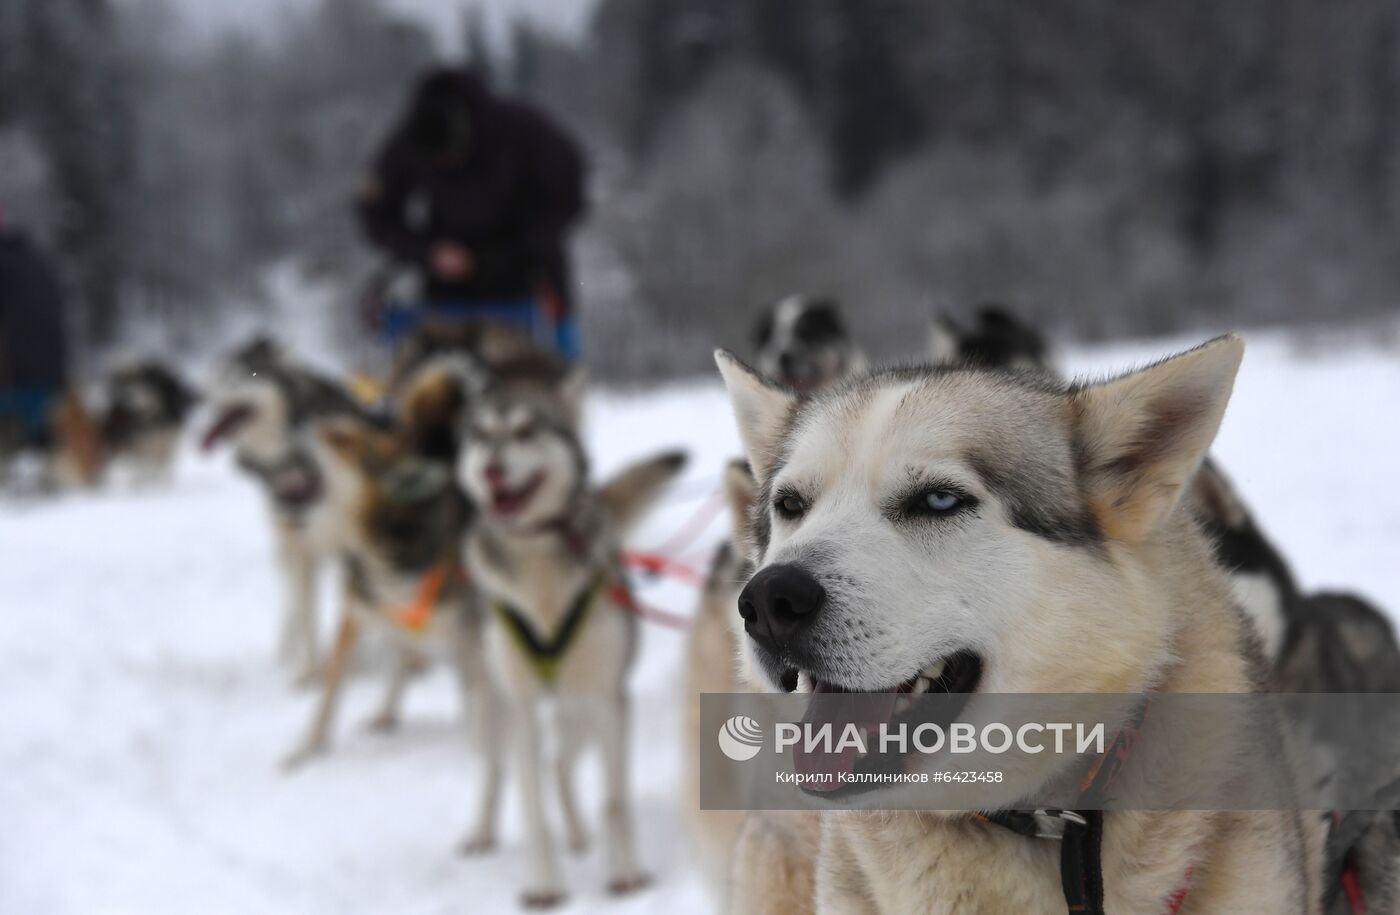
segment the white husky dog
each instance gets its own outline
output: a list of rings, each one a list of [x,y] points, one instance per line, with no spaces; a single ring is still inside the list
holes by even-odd
[[[466,543],[467,564],[486,607],[486,652],[511,735],[527,831],[528,869],[521,901],[532,908],[556,905],[565,898],[557,857],[543,806],[544,716],[551,712],[557,755],[554,763],[569,846],[580,850],[587,842],[573,796],[572,775],[581,751],[594,742],[601,748],[604,768],[604,845],[609,891],[623,894],[645,885],[635,851],[629,795],[627,675],[635,649],[636,633],[620,561],[621,536],[681,468],[684,456],[672,453],[632,466],[598,489],[588,484],[587,463],[577,432],[582,385],[576,374],[557,379],[518,379],[489,391],[471,408],[458,467],[459,480],[481,514]],[[493,802],[496,784],[487,783],[485,809]],[[488,847],[494,837],[483,834],[472,849]]]
[[[722,352],[717,356],[759,487],[750,535],[757,571],[738,600],[751,661],[772,689],[809,691],[1042,693],[1251,692],[1264,671],[1256,639],[1182,498],[1221,422],[1243,351],[1238,338],[1226,337],[1138,372],[1104,383],[1067,386],[1048,377],[964,366],[886,371],[798,400]],[[965,813],[821,813],[814,898],[791,901],[790,910],[829,913],[1065,913],[1070,894],[1056,846]],[[1321,897],[1321,821],[1297,811],[1107,811],[1101,815],[1099,900],[1088,911],[1120,913],[1317,913]],[[786,863],[750,856],[737,861],[735,901],[741,910]],[[1123,764],[1130,775],[1142,753]]]

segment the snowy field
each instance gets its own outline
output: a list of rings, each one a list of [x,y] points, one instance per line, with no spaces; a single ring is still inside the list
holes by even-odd
[[[456,722],[455,694],[445,671],[432,672],[410,691],[401,730],[385,737],[363,730],[380,682],[371,669],[351,682],[332,754],[289,776],[276,765],[303,729],[314,695],[290,689],[271,663],[278,600],[263,509],[253,489],[226,461],[188,454],[172,490],[148,493],[114,490],[41,504],[0,506],[0,913],[412,913],[513,911],[524,862],[514,798],[507,802],[500,850],[485,859],[461,859],[454,854],[474,798],[472,760]],[[1309,588],[1338,587],[1358,591],[1393,611],[1400,607],[1400,422],[1400,351],[1361,341],[1336,350],[1301,349],[1279,335],[1254,335],[1216,453]],[[606,896],[599,852],[566,859],[570,912],[681,913],[707,909],[685,836],[679,750],[682,634],[648,625],[635,675],[635,801],[642,855],[656,882],[650,890],[620,902]],[[694,512],[738,443],[718,383],[696,383],[641,396],[601,395],[590,406],[591,439],[599,472],[662,447],[685,445],[693,455],[689,474],[666,507],[635,538],[639,547],[659,544]],[[1110,370],[1167,352],[1183,340],[1074,352],[1067,359],[1075,370]],[[676,586],[643,592],[658,605],[688,613],[694,595]],[[702,554],[723,532],[718,518],[691,553]],[[331,594],[325,594],[323,632],[330,628]]]

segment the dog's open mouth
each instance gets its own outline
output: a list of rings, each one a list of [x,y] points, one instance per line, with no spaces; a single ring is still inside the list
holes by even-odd
[[[242,403],[232,405],[221,411],[213,423],[206,432],[201,441],[202,450],[208,451],[220,442],[232,435],[240,428],[253,418],[255,410],[250,404]]]
[[[841,779],[857,773],[899,772],[905,763],[899,754],[881,752],[880,729],[903,721],[911,727],[928,722],[945,727],[954,721],[981,682],[984,667],[980,655],[962,649],[935,662],[910,679],[881,691],[859,692],[816,678],[810,678],[812,692],[802,724],[808,734],[829,726],[837,745],[841,735],[852,725],[862,734],[867,753],[850,746],[838,749],[821,746],[809,750],[803,741],[793,747],[793,762],[797,773],[812,777],[804,780],[802,789],[828,797],[861,793],[869,787]],[[961,696],[957,701],[919,702],[921,696]]]
[[[490,508],[493,515],[499,518],[510,518],[522,511],[539,489],[545,478],[544,471],[538,471],[523,484],[517,487],[502,485],[492,486],[490,490]]]

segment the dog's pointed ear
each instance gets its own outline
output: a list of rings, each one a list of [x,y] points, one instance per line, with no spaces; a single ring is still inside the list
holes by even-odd
[[[929,331],[927,352],[929,361],[934,365],[946,365],[957,361],[960,357],[959,330],[949,315],[938,315],[932,320]]]
[[[735,460],[729,463],[726,468],[723,480],[723,490],[730,514],[732,538],[735,549],[740,555],[747,556],[751,554],[750,521],[752,509],[756,496],[756,484],[747,462]]]
[[[662,491],[684,468],[688,457],[684,452],[674,451],[630,465],[609,479],[601,488],[600,497],[605,511],[620,532],[625,532],[655,501]]]
[[[721,349],[716,351],[715,359],[729,394],[743,445],[756,477],[763,478],[767,475],[777,457],[776,451],[786,418],[795,400],[794,395],[779,388],[741,362],[729,352]]]
[[[571,423],[576,428],[582,425],[584,407],[588,381],[586,369],[581,365],[576,364],[570,367],[559,382],[558,389],[560,400],[564,407]]]
[[[1129,543],[1139,542],[1166,520],[1201,465],[1223,417],[1243,353],[1243,340],[1230,334],[1145,369],[1108,382],[1072,389],[1071,393],[1082,472],[1094,516],[1108,536]]]

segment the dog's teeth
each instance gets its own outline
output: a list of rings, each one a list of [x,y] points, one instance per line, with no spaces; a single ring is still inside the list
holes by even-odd
[[[946,661],[939,661],[924,670],[923,675],[930,681],[940,679],[946,668]]]
[[[921,675],[916,678],[914,688],[912,692],[915,696],[929,691],[931,681],[925,676]]]

